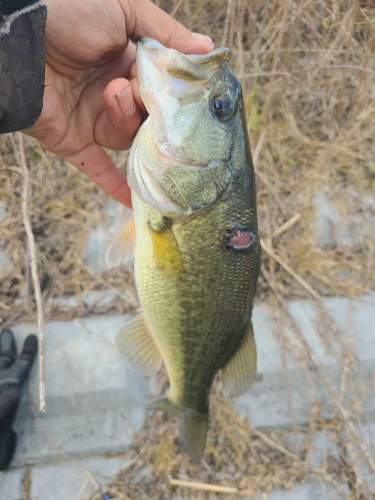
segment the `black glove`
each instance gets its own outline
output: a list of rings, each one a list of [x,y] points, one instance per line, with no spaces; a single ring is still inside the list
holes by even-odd
[[[26,380],[37,352],[37,339],[35,335],[29,335],[25,341],[22,352],[18,360],[15,341],[12,331],[8,329],[4,329],[0,335],[0,471],[6,469],[9,465],[13,456],[16,444],[16,434],[12,428],[22,393],[22,388]]]

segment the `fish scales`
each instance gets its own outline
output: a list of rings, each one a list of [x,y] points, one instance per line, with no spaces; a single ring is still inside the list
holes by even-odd
[[[251,316],[260,260],[260,249],[257,224],[255,178],[247,134],[242,95],[239,83],[227,65],[228,49],[218,49],[208,56],[184,56],[149,39],[141,39],[137,61],[142,96],[150,116],[138,133],[130,154],[128,175],[132,193],[134,219],[116,239],[110,252],[109,262],[118,262],[117,253],[135,239],[134,253],[135,278],[141,306],[140,314],[122,329],[118,337],[119,348],[132,365],[143,374],[155,373],[163,359],[169,377],[170,389],[168,394],[152,404],[152,408],[171,411],[181,417],[180,433],[186,450],[194,462],[198,462],[203,452],[207,429],[210,390],[216,373],[221,369],[223,384],[231,395],[238,395],[249,388],[255,376],[256,354],[251,322]],[[136,238],[130,237],[132,224]],[[187,111],[193,116],[188,120]]]
[[[251,314],[253,290],[251,285],[258,266],[255,248],[251,252],[235,253],[225,249],[226,228],[232,226],[234,221],[255,228],[254,212],[249,209],[248,190],[242,174],[227,200],[211,209],[199,218],[194,218],[181,224],[173,224],[172,230],[177,241],[184,265],[184,272],[172,275],[157,264],[159,256],[153,253],[153,236],[148,227],[149,209],[146,205],[134,210],[139,214],[139,219],[135,221],[137,229],[137,244],[140,248],[136,251],[135,272],[140,301],[147,311],[147,315],[169,372],[173,373],[171,380],[173,395],[184,406],[206,413],[208,405],[207,394],[215,375],[232,356],[239,345]],[[142,201],[135,200],[134,207]]]

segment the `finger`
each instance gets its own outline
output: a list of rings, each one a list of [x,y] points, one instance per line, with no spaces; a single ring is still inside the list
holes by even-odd
[[[30,335],[26,338],[21,355],[17,361],[13,364],[10,370],[11,374],[13,378],[18,380],[21,388],[24,383],[31,369],[33,363],[36,356],[37,350],[37,339],[35,335]]]
[[[136,62],[134,62],[131,66],[129,72],[129,79],[132,79],[137,77],[136,66]]]
[[[7,369],[14,361],[17,355],[16,346],[14,337],[13,332],[9,329],[4,329],[0,335],[0,369]]]
[[[210,38],[203,35],[194,35],[184,26],[160,9],[149,0],[133,0],[126,2],[122,1],[124,11],[127,22],[127,31],[131,39],[135,42],[142,36],[147,36],[155,39],[167,47],[175,49],[187,54],[198,53],[204,54],[213,50],[214,46]],[[130,12],[125,11],[130,8]]]
[[[143,121],[147,118],[148,114],[148,113],[145,107],[142,99],[140,93],[140,87],[139,82],[137,78],[134,78],[130,80],[130,81],[132,88],[132,92],[134,100],[141,113]]]
[[[124,173],[117,169],[112,161],[105,151],[97,144],[93,143],[82,150],[65,158],[84,173],[98,185],[106,191],[110,195],[126,206],[131,207],[131,196],[129,187]]]
[[[142,122],[142,114],[133,96],[132,87],[131,83],[127,80],[123,78],[117,78],[108,84],[103,94],[103,101],[105,109],[99,117],[95,125],[95,136],[96,142],[105,147],[115,150],[123,150],[129,148],[136,133]]]
[[[148,114],[140,95],[140,87],[138,79],[137,80],[136,62],[134,62],[130,68],[128,77],[132,86],[133,97],[142,114],[142,118],[145,119],[147,118]]]

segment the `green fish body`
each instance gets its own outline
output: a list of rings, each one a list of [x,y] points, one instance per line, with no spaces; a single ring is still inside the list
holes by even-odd
[[[138,133],[130,154],[128,176],[132,188],[133,218],[118,236],[109,252],[109,264],[115,264],[127,260],[134,251],[135,278],[141,306],[139,314],[123,327],[118,337],[118,347],[131,364],[142,373],[148,375],[157,371],[163,361],[168,372],[170,387],[168,394],[151,404],[152,408],[174,412],[181,418],[180,433],[185,448],[194,463],[199,461],[204,450],[208,421],[210,391],[215,376],[220,369],[223,385],[229,396],[237,396],[249,389],[256,375],[256,352],[251,317],[260,261],[260,249],[257,223],[255,181],[246,125],[241,88],[227,62],[229,55],[227,49],[219,49],[205,56],[185,56],[146,38],[141,40],[138,48],[137,69],[141,85],[141,93],[150,116]],[[154,88],[149,88],[152,74]]]

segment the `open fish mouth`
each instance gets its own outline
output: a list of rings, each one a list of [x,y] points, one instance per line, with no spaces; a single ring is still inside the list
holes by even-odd
[[[229,49],[222,47],[217,49],[210,53],[202,55],[185,55],[173,49],[168,49],[155,40],[143,36],[139,41],[137,47],[137,75],[140,85],[140,91],[142,99],[149,114],[155,102],[155,96],[168,86],[170,92],[176,96],[182,98],[202,91],[207,82],[211,79],[214,72],[225,62],[230,61],[230,53]]]

